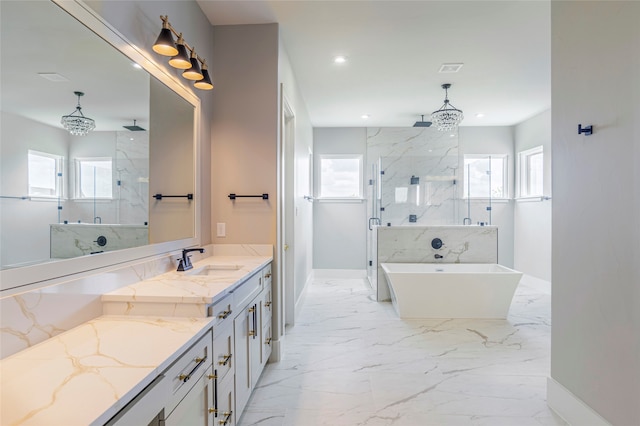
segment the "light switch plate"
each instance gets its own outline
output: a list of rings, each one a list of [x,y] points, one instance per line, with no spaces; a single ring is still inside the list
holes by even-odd
[[[226,223],[217,223],[217,237],[226,237]]]

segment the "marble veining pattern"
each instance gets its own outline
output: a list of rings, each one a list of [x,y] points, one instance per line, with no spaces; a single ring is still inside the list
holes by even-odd
[[[114,317],[102,316],[12,356],[0,361],[1,386],[0,391],[0,425],[22,424],[27,425],[73,425],[104,424],[171,364],[174,358],[185,350],[206,332],[211,326],[211,318],[200,319],[145,317]]]
[[[149,241],[149,231],[147,226],[143,225],[94,224],[89,223],[79,224],[50,224],[50,258],[55,259],[64,259],[76,257],[98,252],[118,250],[146,245]],[[105,245],[99,245],[97,241],[101,236],[105,238]]]
[[[287,331],[284,356],[282,362],[268,364],[240,421],[238,426],[310,426],[321,425],[344,426],[556,426],[566,424],[545,405],[546,379],[549,373],[550,335],[550,290],[548,284],[525,276],[517,291],[507,320],[466,320],[455,319],[403,321],[397,318],[390,303],[373,302],[363,280],[317,279],[311,284],[294,328]]]

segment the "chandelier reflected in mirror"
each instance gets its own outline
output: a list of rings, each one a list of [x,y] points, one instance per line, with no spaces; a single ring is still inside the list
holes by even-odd
[[[444,103],[441,108],[435,111],[431,115],[431,120],[439,131],[448,131],[457,128],[460,123],[464,118],[463,113],[461,110],[455,108],[448,100],[448,90],[452,85],[447,83],[441,86],[445,91],[445,98]]]
[[[95,121],[82,113],[80,102],[80,97],[84,95],[84,92],[75,91],[74,93],[78,98],[78,102],[75,110],[71,114],[62,116],[61,123],[66,130],[70,132],[70,134],[78,136],[83,136],[87,134],[95,128]]]

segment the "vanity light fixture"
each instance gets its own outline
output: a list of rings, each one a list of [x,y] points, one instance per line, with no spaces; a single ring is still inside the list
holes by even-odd
[[[78,103],[75,110],[71,114],[62,116],[61,123],[66,130],[70,132],[70,134],[78,136],[83,136],[95,129],[95,121],[88,117],[84,116],[81,110],[80,98],[85,93],[78,91],[73,92],[78,98]]]
[[[455,108],[448,100],[448,90],[452,85],[448,83],[441,86],[445,91],[445,98],[444,103],[441,108],[435,111],[431,115],[431,119],[439,131],[448,131],[457,128],[460,123],[464,118],[463,113],[461,110]]]
[[[194,81],[194,87],[203,90],[209,90],[213,89],[213,84],[204,59],[198,56],[194,47],[189,46],[184,39],[181,33],[177,33],[168,20],[168,15],[162,16],[161,14],[160,18],[163,23],[161,32],[152,48],[158,54],[171,57],[168,64],[175,68],[184,70],[182,76],[186,79]],[[174,34],[178,39],[174,42],[173,38]]]

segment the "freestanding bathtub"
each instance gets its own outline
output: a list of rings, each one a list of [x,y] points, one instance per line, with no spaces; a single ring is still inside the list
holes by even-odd
[[[390,287],[392,302],[399,316],[406,319],[417,318],[486,318],[503,319],[507,316],[512,299],[521,277],[522,273],[497,264],[446,264],[424,263],[381,263]]]

